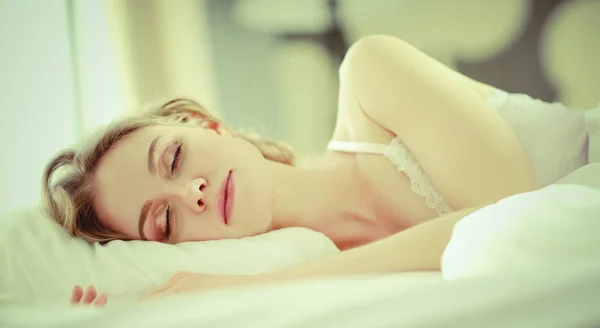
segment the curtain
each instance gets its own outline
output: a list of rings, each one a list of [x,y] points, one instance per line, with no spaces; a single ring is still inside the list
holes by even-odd
[[[134,111],[147,104],[154,104],[172,97],[184,96],[196,99],[215,112],[219,111],[214,73],[211,41],[209,37],[206,5],[204,0],[180,0],[176,1],[160,0],[131,0],[127,1],[111,0],[108,3],[111,26],[119,60],[118,64],[127,94],[126,98],[127,108]]]
[[[66,1],[4,0],[0,3],[0,73],[0,121],[3,126],[0,130],[2,159],[0,163],[0,211],[37,202],[39,198],[40,182],[43,167],[51,155],[74,140],[79,129],[79,116],[75,94],[74,71],[69,34],[68,6]]]
[[[150,0],[56,1],[34,0],[0,0],[0,95],[1,149],[3,159],[0,163],[0,211],[38,203],[41,177],[44,166],[57,151],[72,144],[89,131],[107,123],[124,111],[137,109],[142,105],[174,96],[186,96],[199,99],[214,110],[218,110],[214,87],[209,45],[203,1],[195,0],[169,1]]]

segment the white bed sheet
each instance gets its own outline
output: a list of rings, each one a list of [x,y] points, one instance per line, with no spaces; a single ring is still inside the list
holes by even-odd
[[[600,326],[600,266],[560,272],[532,272],[509,276],[492,276],[452,281],[444,281],[439,274],[427,273],[400,274],[384,277],[366,277],[327,279],[268,286],[252,289],[242,289],[180,296],[131,305],[103,309],[75,308],[56,305],[31,307],[26,305],[0,309],[0,326],[5,327],[251,327],[495,327],[559,328]]]

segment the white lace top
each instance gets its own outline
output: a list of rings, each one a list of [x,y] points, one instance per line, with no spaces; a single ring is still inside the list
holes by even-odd
[[[431,208],[436,210],[439,216],[453,212],[449,205],[445,202],[439,192],[435,190],[431,181],[414,156],[406,146],[398,138],[394,138],[388,145],[384,144],[338,141],[331,141],[328,146],[328,149],[337,151],[359,153],[377,154],[382,155],[388,159],[397,166],[398,170],[403,172],[407,175],[411,182],[411,190],[417,194],[424,197],[426,205]]]
[[[488,106],[496,110],[501,117],[506,121],[524,147],[532,163],[537,182],[541,186],[548,185],[590,162],[600,162],[600,105],[593,109],[572,109],[558,102],[548,103],[523,94],[512,94],[496,89],[487,99]],[[410,178],[412,191],[424,197],[427,206],[436,210],[439,216],[453,211],[436,190],[428,177],[412,153],[397,137],[388,144],[333,141],[329,143],[329,149],[338,151],[377,154],[385,156]]]

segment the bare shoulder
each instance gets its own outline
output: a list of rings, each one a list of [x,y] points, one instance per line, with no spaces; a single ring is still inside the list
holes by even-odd
[[[396,96],[403,92],[408,92],[413,94],[418,91],[411,84],[418,83],[428,88],[447,89],[454,89],[469,92],[474,92],[483,98],[487,98],[496,88],[468,77],[446,66],[410,44],[395,37],[384,35],[372,35],[361,38],[350,47],[340,68],[340,79],[348,84],[353,93],[362,95],[359,100],[361,104],[371,118],[389,118],[388,114],[379,112],[394,111],[398,109],[389,98]],[[420,97],[427,98],[426,89],[422,88],[423,93]]]
[[[484,98],[484,99],[489,97],[497,88],[496,88],[492,86],[472,79],[463,75],[464,78],[468,80],[468,82],[472,84],[474,89],[480,96]]]
[[[421,82],[432,87],[453,88],[475,93],[483,99],[487,98],[496,88],[468,77],[445,66],[401,39],[385,35],[372,35],[361,38],[350,47],[339,69],[340,88],[339,92],[336,125],[332,139],[337,140],[349,140],[362,139],[362,141],[387,142],[393,137],[393,129],[386,128],[386,121],[395,120],[394,113],[399,109],[394,100],[400,94],[414,88],[412,84]],[[404,101],[403,106],[412,105],[418,109],[419,103],[408,104]],[[427,94],[423,94],[421,99],[427,98]]]

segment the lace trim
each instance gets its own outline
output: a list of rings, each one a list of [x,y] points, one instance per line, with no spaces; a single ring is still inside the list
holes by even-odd
[[[392,140],[389,146],[383,155],[397,165],[399,171],[403,172],[409,177],[411,184],[411,190],[418,195],[425,197],[425,202],[428,207],[436,210],[438,215],[445,215],[453,212],[449,205],[445,203],[442,197],[434,188],[430,180],[414,156],[410,151],[398,138]]]

